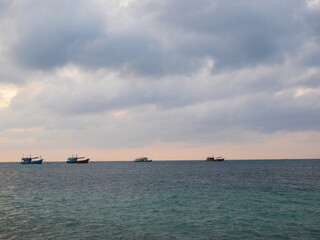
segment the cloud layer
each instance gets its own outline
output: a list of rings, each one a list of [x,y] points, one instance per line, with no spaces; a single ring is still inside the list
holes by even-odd
[[[319,134],[320,130],[320,5],[318,1],[287,0],[258,2],[243,0],[232,3],[220,0],[202,0],[198,1],[168,0],[87,1],[71,0],[57,1],[23,0],[23,1],[0,1],[0,27],[2,34],[0,38],[0,131],[5,149],[14,143],[47,146],[73,147],[82,146],[102,148],[141,147],[163,142],[192,142],[196,144],[218,144],[231,142],[248,143],[262,140],[265,136],[276,133],[305,132]]]

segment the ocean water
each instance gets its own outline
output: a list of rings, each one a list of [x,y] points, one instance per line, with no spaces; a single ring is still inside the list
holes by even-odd
[[[83,165],[45,162],[41,165],[22,165],[18,163],[0,163],[0,239],[300,239],[320,239],[320,160],[258,160],[256,161],[227,161],[221,162],[185,161],[141,163],[127,162],[94,162]]]

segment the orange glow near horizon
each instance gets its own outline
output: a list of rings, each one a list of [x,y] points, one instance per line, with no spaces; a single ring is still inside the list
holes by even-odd
[[[18,150],[18,148],[13,150],[2,151],[1,161],[6,162],[19,162],[23,154],[42,155],[45,161],[49,162],[60,161],[64,161],[73,154],[77,154],[83,156],[88,157],[93,161],[131,161],[138,157],[145,156],[156,161],[157,160],[204,160],[208,156],[222,156],[228,159],[238,160],[245,159],[293,159],[320,158],[319,142],[312,143],[308,142],[308,137],[302,135],[298,133],[291,133],[289,134],[279,133],[275,135],[267,137],[264,141],[252,143],[238,143],[220,144],[200,146],[183,143],[164,143],[149,147],[131,148],[105,149],[73,148],[75,149],[47,149],[43,148],[23,149]]]

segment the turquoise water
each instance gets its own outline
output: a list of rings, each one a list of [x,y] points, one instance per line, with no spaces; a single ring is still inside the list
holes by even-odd
[[[0,239],[320,239],[320,160],[272,160],[268,161],[227,161],[221,162],[187,161],[141,163],[125,162],[93,162],[86,165],[72,165],[64,163],[44,163],[40,165],[23,165],[16,163],[0,163]]]

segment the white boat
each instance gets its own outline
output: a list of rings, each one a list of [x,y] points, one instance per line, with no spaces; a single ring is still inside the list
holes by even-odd
[[[141,158],[137,158],[133,161],[136,162],[152,162],[152,160],[147,158],[148,157],[139,157]]]

